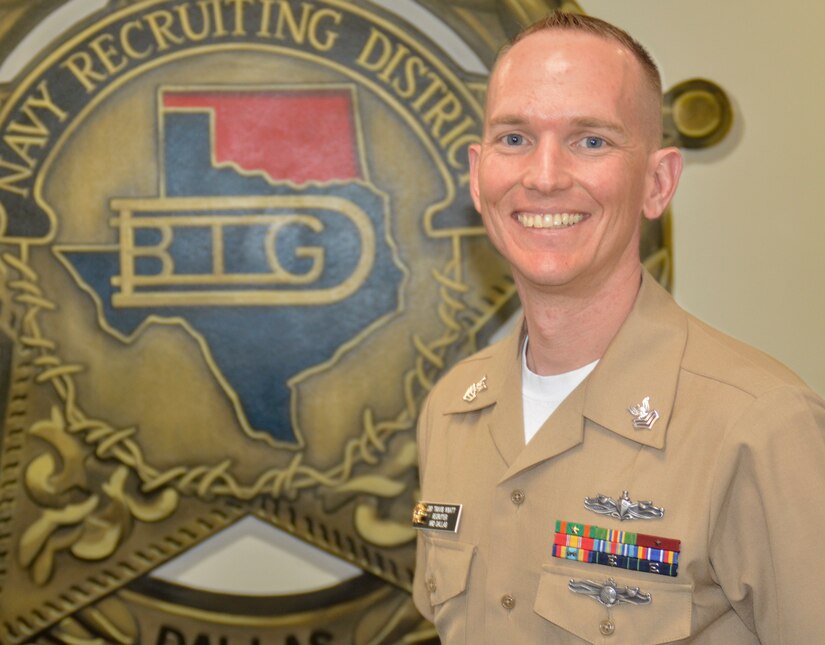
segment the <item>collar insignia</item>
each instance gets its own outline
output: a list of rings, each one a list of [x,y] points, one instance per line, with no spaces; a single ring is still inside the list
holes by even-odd
[[[485,374],[477,383],[471,384],[464,393],[463,398],[464,402],[470,403],[475,400],[479,392],[487,389],[487,385],[486,380],[487,378]]]
[[[608,515],[621,521],[637,519],[658,519],[663,517],[664,509],[653,505],[651,501],[641,501],[633,503],[627,491],[623,491],[621,498],[617,501],[605,495],[599,494],[593,497],[586,497],[584,501],[585,508],[598,514]]]
[[[636,429],[645,429],[650,430],[660,416],[657,410],[650,408],[650,397],[648,396],[643,399],[641,404],[632,406],[627,408],[628,412],[634,417],[633,426]]]

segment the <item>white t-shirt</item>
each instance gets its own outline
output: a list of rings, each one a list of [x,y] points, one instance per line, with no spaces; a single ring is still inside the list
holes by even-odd
[[[534,373],[528,368],[526,360],[527,341],[525,341],[522,356],[522,383],[525,444],[529,442],[548,418],[572,391],[586,378],[599,362],[598,360],[575,370],[563,374],[547,376],[541,376]]]

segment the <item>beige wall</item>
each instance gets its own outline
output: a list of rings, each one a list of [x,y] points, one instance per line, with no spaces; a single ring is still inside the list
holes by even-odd
[[[737,119],[731,135],[716,149],[688,152],[680,189],[674,202],[675,295],[682,305],[708,322],[771,353],[801,374],[818,393],[825,395],[825,130],[821,124],[825,108],[825,52],[820,31],[825,21],[825,3],[796,0],[779,4],[758,3],[746,0],[579,0],[580,5],[589,13],[623,26],[648,47],[662,68],[666,89],[687,78],[706,77],[723,87],[733,101]]]

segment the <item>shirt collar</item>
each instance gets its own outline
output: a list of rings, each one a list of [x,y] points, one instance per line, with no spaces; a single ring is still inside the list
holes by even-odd
[[[510,397],[514,388],[521,392],[521,349],[524,338],[523,324],[519,324],[516,329],[502,340],[497,348],[486,348],[464,363],[463,373],[474,373],[477,379],[484,379],[484,390],[476,390],[475,397],[470,394],[471,388],[479,381],[455,382],[455,391],[449,394],[444,412],[446,414],[474,412],[495,404]],[[473,362],[484,363],[482,371],[474,372]]]
[[[570,404],[574,403],[580,414],[608,430],[641,444],[661,449],[665,446],[666,432],[672,413],[681,361],[687,341],[687,315],[648,272],[644,271],[639,293],[630,313],[594,370],[563,406],[565,412],[572,412]],[[445,410],[446,414],[474,412],[493,405],[521,410],[520,401],[508,401],[521,393],[520,352],[524,337],[520,324],[501,344],[498,351],[482,350],[475,360],[490,359],[484,364],[485,390],[480,390],[469,402],[463,397],[471,383],[456,384],[456,391],[448,397],[450,403]],[[650,429],[639,429],[633,426],[634,417],[627,408],[641,404],[645,397],[649,397],[650,407],[660,415]]]
[[[646,270],[637,299],[628,317],[610,344],[602,359],[587,381],[582,414],[590,420],[628,439],[660,449],[664,448],[666,433],[672,413],[681,363],[687,341],[687,315]],[[658,418],[649,430],[633,427],[634,415],[628,411],[628,407],[640,405],[645,397],[649,397],[650,408],[658,413]]]

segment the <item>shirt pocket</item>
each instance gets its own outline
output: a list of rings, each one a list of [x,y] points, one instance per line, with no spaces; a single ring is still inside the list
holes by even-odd
[[[590,643],[632,643],[636,645],[656,645],[689,638],[691,629],[693,584],[678,582],[673,578],[651,574],[632,574],[625,570],[585,564],[577,566],[560,560],[542,566],[534,609],[541,617]],[[568,587],[570,580],[589,580],[601,585],[612,578],[618,587],[638,588],[640,592],[650,593],[651,603],[637,605],[626,603],[617,604],[609,608],[587,595],[572,592]],[[603,633],[603,629],[611,630],[609,634]]]
[[[467,603],[466,592],[472,562],[476,549],[474,545],[454,540],[434,537],[424,534],[425,556],[425,570],[424,583],[429,595],[429,599],[433,609],[433,621],[443,641],[447,643],[465,642]]]

